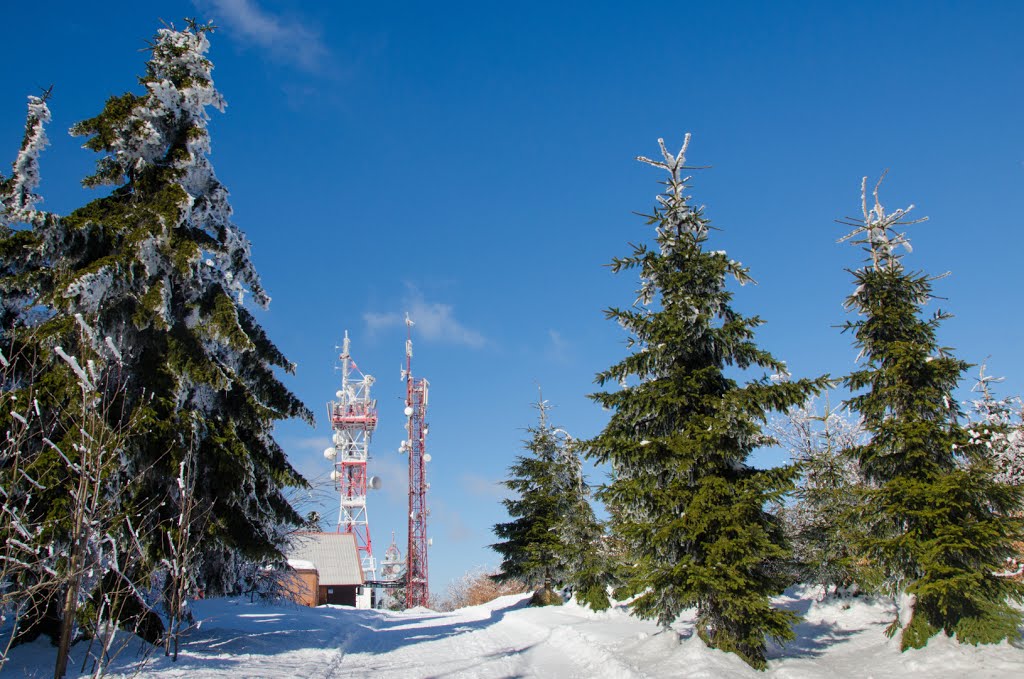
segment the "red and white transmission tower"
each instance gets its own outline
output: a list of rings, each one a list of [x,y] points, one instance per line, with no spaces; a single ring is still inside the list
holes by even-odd
[[[336,400],[328,403],[329,415],[333,431],[333,446],[324,451],[325,458],[335,461],[331,477],[340,496],[337,532],[351,533],[355,536],[365,580],[376,580],[376,564],[374,559],[366,505],[367,488],[380,488],[378,477],[367,477],[368,447],[378,420],[376,401],[370,398],[370,390],[374,380],[373,376],[361,373],[350,355],[350,341],[346,330],[341,355],[342,388],[336,392]],[[358,379],[352,375],[353,370],[360,375]]]
[[[400,450],[409,454],[409,512],[406,578],[406,607],[427,606],[429,599],[428,574],[428,548],[430,541],[427,537],[427,518],[429,511],[426,502],[426,492],[429,486],[426,481],[426,464],[431,458],[426,452],[425,438],[427,434],[426,413],[428,402],[428,383],[426,379],[413,377],[411,367],[412,351],[411,328],[413,323],[406,314],[407,335],[406,350],[407,367],[401,372],[407,388],[405,414],[408,419],[406,427],[408,438],[401,443]]]

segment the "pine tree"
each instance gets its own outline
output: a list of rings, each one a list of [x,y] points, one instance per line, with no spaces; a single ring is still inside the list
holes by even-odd
[[[792,489],[797,470],[792,466],[759,471],[746,464],[751,451],[767,441],[761,430],[767,414],[799,403],[826,384],[826,380],[771,380],[768,374],[740,385],[731,374],[756,367],[784,374],[786,365],[755,345],[754,330],[763,322],[757,317],[744,317],[732,308],[727,278],[742,284],[752,281],[747,269],[721,251],[705,250],[711,227],[702,210],[689,203],[685,156],[690,139],[688,134],[678,155],[671,154],[659,139],[663,160],[637,159],[669,173],[665,191],[647,222],[655,226],[656,249],[634,244],[632,256],[613,259],[611,271],[639,270],[641,283],[633,309],[611,308],[605,314],[627,330],[632,354],[597,376],[599,385],[618,384],[619,389],[590,396],[613,414],[603,432],[585,444],[591,457],[611,464],[612,479],[601,495],[615,518],[613,525],[627,547],[624,594],[634,596],[633,613],[668,627],[685,608],[697,607],[696,633],[710,646],[735,653],[756,668],[765,668],[766,636],[781,641],[793,638],[794,613],[773,608],[769,599],[790,584],[782,564],[789,556],[780,522],[765,509]]]
[[[196,501],[208,511],[198,578],[200,586],[212,595],[235,587],[234,565],[241,559],[264,560],[280,559],[278,526],[303,521],[281,492],[285,487],[306,485],[271,434],[275,421],[299,416],[312,423],[312,414],[280,382],[274,369],[292,372],[295,368],[269,339],[244,301],[247,293],[260,308],[270,303],[251,260],[249,240],[232,222],[227,190],[217,179],[209,159],[208,108],[223,110],[225,102],[211,81],[212,63],[207,59],[209,27],[190,22],[183,31],[165,27],[156,33],[141,83],[145,91],[111,97],[98,115],[73,126],[72,133],[86,137],[85,147],[101,154],[95,173],[83,182],[88,187],[112,186],[112,191],[66,216],[36,225],[32,256],[51,265],[33,279],[31,306],[49,311],[32,329],[33,342],[45,348],[62,344],[73,354],[75,317],[90,319],[89,350],[116,357],[126,381],[113,411],[142,423],[142,433],[126,443],[123,474],[138,479],[137,491],[125,499],[128,506],[142,507],[155,498],[168,501],[146,528],[171,531],[177,510],[175,482],[181,462],[189,450],[195,450]],[[152,565],[165,557],[166,540],[154,537],[148,545]],[[52,397],[59,401],[68,389],[52,388]]]
[[[848,404],[861,415],[872,440],[854,450],[869,486],[861,492],[861,513],[869,531],[858,547],[888,576],[886,591],[905,599],[908,604],[886,632],[894,635],[904,623],[900,640],[902,649],[923,647],[940,630],[967,643],[992,643],[1016,637],[1022,614],[1009,603],[1024,600],[1024,583],[996,575],[1013,552],[1012,541],[1021,539],[1024,523],[1010,514],[1021,506],[1022,489],[997,482],[995,467],[987,462],[986,447],[970,437],[953,393],[968,365],[936,342],[936,330],[949,315],[938,309],[931,317],[922,318],[923,307],[932,299],[932,276],[904,269],[900,247],[909,251],[909,243],[899,227],[924,221],[906,219],[912,207],[887,214],[879,201],[877,184],[869,206],[866,177],[862,184],[862,218],[842,221],[853,229],[844,239],[863,246],[869,257],[864,266],[852,272],[857,287],[846,303],[860,318],[846,323],[863,360],[860,368],[845,378],[845,385],[855,394]]]

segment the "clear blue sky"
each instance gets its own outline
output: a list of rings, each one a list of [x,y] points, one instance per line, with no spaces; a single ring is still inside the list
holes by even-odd
[[[637,213],[651,209],[659,173],[632,158],[656,153],[658,136],[674,147],[691,131],[690,163],[714,167],[695,176],[693,195],[719,229],[710,244],[748,265],[759,284],[737,290],[736,306],[767,321],[758,338],[801,376],[850,371],[856,352],[836,328],[860,252],[834,242],[843,232],[833,219],[858,213],[860,177],[891,169],[881,197],[891,209],[913,203],[932,220],[912,229],[907,267],[953,274],[935,285],[956,317],[943,325],[939,339],[968,361],[989,360],[990,373],[1006,375],[1005,393],[1024,392],[1019,264],[1024,238],[1024,4],[1019,2],[693,3],[520,2],[402,3],[199,0],[143,3],[19,2],[5,9],[5,66],[0,75],[0,152],[13,160],[23,125],[25,96],[53,83],[51,147],[43,158],[45,207],[66,212],[89,197],[76,186],[95,159],[63,130],[99,111],[105,98],[134,88],[144,65],[144,41],[165,21],[211,17],[221,28],[211,39],[215,81],[230,105],[211,122],[214,167],[230,191],[237,223],[253,241],[254,259],[274,302],[259,320],[299,369],[284,381],[320,416],[316,430],[295,422],[279,428],[279,438],[297,467],[313,481],[326,481],[326,402],[337,388],[336,347],[347,327],[360,368],[377,376],[381,415],[370,466],[386,483],[370,500],[371,531],[380,557],[393,529],[404,546],[405,514],[401,364],[405,328],[387,322],[408,309],[416,321],[414,371],[430,381],[431,588],[435,592],[473,565],[497,564],[490,527],[505,518],[498,483],[521,448],[539,382],[559,424],[580,437],[599,432],[607,415],[587,400],[595,373],[625,355],[623,332],[602,317],[603,307],[631,303],[636,280],[611,275],[602,265],[651,233]]]

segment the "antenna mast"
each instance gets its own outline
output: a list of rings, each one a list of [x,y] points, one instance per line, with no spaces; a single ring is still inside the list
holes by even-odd
[[[427,606],[429,599],[428,574],[428,548],[430,541],[427,537],[427,517],[429,513],[426,503],[426,492],[430,485],[426,481],[426,464],[431,458],[426,452],[425,438],[427,434],[426,415],[428,400],[428,383],[426,379],[413,377],[411,368],[412,350],[411,329],[414,324],[406,313],[407,338],[406,345],[406,365],[401,377],[406,380],[406,406],[404,412],[408,419],[406,427],[408,438],[401,443],[400,450],[409,454],[409,512],[406,578],[406,607]]]
[[[367,488],[380,488],[380,480],[376,477],[367,478],[368,447],[378,420],[376,401],[370,398],[370,389],[375,380],[372,376],[362,374],[350,356],[350,341],[346,330],[341,355],[342,388],[336,392],[337,400],[328,402],[329,415],[333,432],[333,445],[324,451],[325,458],[335,461],[331,477],[340,496],[337,532],[352,533],[355,537],[365,581],[376,581],[376,564],[373,554],[366,505]],[[359,374],[358,378],[352,375],[353,370]]]

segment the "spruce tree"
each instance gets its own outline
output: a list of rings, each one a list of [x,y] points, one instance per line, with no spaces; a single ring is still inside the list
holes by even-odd
[[[779,509],[793,548],[796,568],[800,582],[819,584],[827,591],[831,587],[837,595],[863,588],[874,575],[864,568],[850,546],[859,527],[853,516],[858,497],[857,491],[861,481],[859,467],[850,452],[863,440],[862,423],[833,408],[826,399],[821,413],[812,398],[805,403],[791,409],[782,420],[771,427],[771,434],[789,450],[801,473],[790,502]]]
[[[973,391],[980,395],[972,401],[968,434],[975,441],[984,445],[988,453],[988,462],[996,467],[996,480],[1002,483],[1019,486],[1024,484],[1024,425],[1021,421],[1022,402],[1019,397],[997,398],[992,390],[992,385],[1003,381],[1003,378],[985,374],[986,365],[982,365]]]
[[[535,587],[539,585],[547,592],[561,582],[563,574],[562,547],[558,530],[564,510],[559,473],[560,442],[553,427],[547,422],[545,401],[541,400],[537,405],[539,412],[539,426],[527,428],[531,438],[523,443],[531,455],[518,457],[510,469],[510,477],[502,483],[517,496],[501,500],[512,521],[494,525],[494,534],[504,540],[490,546],[502,556],[501,570],[494,577],[498,582],[517,579]]]
[[[517,495],[502,501],[512,521],[494,526],[494,533],[505,541],[491,545],[503,558],[500,572],[493,578],[498,581],[519,580],[533,586],[541,586],[544,596],[551,597],[553,588],[567,586],[577,592],[579,600],[597,610],[608,607],[604,562],[601,558],[602,530],[589,503],[589,489],[583,477],[582,468],[571,437],[562,430],[551,425],[547,417],[548,403],[541,398],[536,406],[539,411],[539,425],[527,430],[531,437],[525,444],[530,456],[519,456],[510,468],[510,477],[503,484]]]
[[[891,636],[901,629],[901,649],[923,647],[939,630],[966,643],[993,643],[1017,636],[1022,613],[1010,603],[1024,600],[1024,583],[999,575],[1007,558],[1014,556],[1012,542],[1021,538],[1024,523],[1011,515],[1020,508],[1023,489],[1000,483],[984,446],[960,422],[963,417],[953,393],[968,365],[936,342],[936,331],[948,315],[941,310],[923,318],[923,307],[932,300],[933,276],[904,269],[900,248],[910,249],[901,227],[919,222],[906,219],[911,207],[887,214],[879,201],[877,184],[870,205],[866,177],[861,186],[863,218],[842,221],[854,230],[842,239],[865,247],[867,262],[852,273],[856,287],[845,303],[860,317],[845,324],[860,352],[861,367],[844,379],[853,394],[848,404],[862,416],[871,441],[854,450],[869,486],[862,490],[860,514],[869,531],[859,543],[860,550],[887,576],[886,590],[906,602],[899,618],[886,629]]]
[[[115,358],[124,384],[111,411],[142,424],[142,432],[125,443],[123,474],[138,481],[126,505],[142,508],[156,498],[164,508],[137,529],[146,536],[152,564],[158,564],[168,542],[158,536],[171,530],[181,496],[176,484],[179,466],[188,451],[195,451],[196,501],[209,512],[196,583],[212,595],[235,587],[234,567],[240,559],[271,560],[280,557],[280,526],[303,522],[282,492],[285,487],[306,485],[271,434],[275,421],[299,416],[312,423],[312,415],[280,381],[274,369],[291,372],[295,369],[264,332],[246,303],[247,294],[259,308],[270,303],[251,260],[249,239],[232,222],[227,190],[216,178],[209,157],[208,108],[223,110],[225,102],[213,85],[208,52],[210,27],[189,22],[185,29],[161,28],[153,39],[140,92],[111,97],[98,115],[75,125],[71,133],[86,137],[85,147],[100,154],[95,173],[83,181],[89,187],[112,186],[110,192],[63,217],[36,226],[33,256],[50,265],[33,281],[31,306],[48,310],[46,316],[31,328],[33,341],[44,349],[62,345],[75,354],[75,318],[84,318],[92,330],[86,337],[87,349]],[[52,389],[54,400],[62,398],[61,389]]]
[[[702,209],[690,204],[685,154],[691,137],[687,134],[681,151],[673,156],[659,139],[663,160],[637,159],[669,173],[665,189],[647,223],[655,225],[655,248],[634,244],[632,254],[612,261],[612,272],[635,270],[641,275],[638,296],[631,308],[610,308],[605,314],[628,331],[631,354],[596,377],[599,385],[618,384],[619,388],[590,396],[613,414],[603,432],[586,444],[590,456],[611,466],[611,480],[601,495],[614,517],[613,527],[627,547],[621,594],[636,596],[631,608],[638,617],[654,618],[667,629],[685,608],[697,607],[696,632],[710,646],[735,653],[755,668],[765,668],[766,636],[781,641],[793,638],[794,613],[773,608],[769,599],[790,584],[783,566],[789,555],[779,520],[765,509],[793,488],[796,471],[793,465],[761,471],[746,463],[752,450],[768,441],[761,428],[769,411],[785,411],[825,385],[825,380],[773,380],[767,374],[739,384],[737,373],[758,368],[784,374],[785,365],[754,343],[754,331],[762,319],[744,316],[732,309],[728,279],[744,284],[752,280],[747,269],[721,251],[706,250],[711,226]]]
[[[566,498],[566,511],[558,528],[565,568],[564,584],[571,591],[576,602],[598,612],[611,606],[607,591],[615,582],[612,570],[612,558],[603,525],[596,517],[590,501],[590,490],[580,472],[578,476],[570,477],[570,492]],[[578,459],[573,451],[571,456],[579,468]]]

